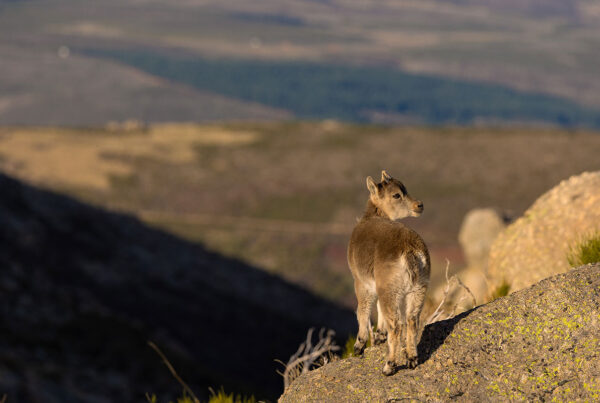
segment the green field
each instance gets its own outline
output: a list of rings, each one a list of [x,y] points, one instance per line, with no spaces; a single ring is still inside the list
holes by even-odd
[[[258,61],[222,59],[211,59],[135,51],[83,50],[86,56],[109,58],[159,77],[236,99],[240,99],[290,111],[295,117],[303,119],[336,119],[353,122],[386,121],[440,125],[455,124],[459,125],[513,123],[547,124],[568,127],[600,128],[600,111],[589,109],[567,100],[547,95],[527,93],[492,84],[479,84],[424,75],[412,74],[380,67],[356,67],[322,63]]]

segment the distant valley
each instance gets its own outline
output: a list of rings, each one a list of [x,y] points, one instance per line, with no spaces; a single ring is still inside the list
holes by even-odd
[[[600,108],[600,54],[600,8],[592,1],[547,2],[453,1],[386,2],[360,3],[344,0],[323,2],[299,1],[244,3],[233,1],[192,1],[181,3],[161,1],[116,1],[33,0],[0,2],[0,125],[39,125],[100,126],[112,121],[135,119],[149,122],[250,120],[255,121],[334,118],[342,120],[396,124],[517,125],[576,127],[597,127]]]

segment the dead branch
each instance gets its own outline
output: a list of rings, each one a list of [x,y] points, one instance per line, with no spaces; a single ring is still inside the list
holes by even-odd
[[[448,271],[450,262],[446,258],[446,270],[445,268],[446,285],[442,299],[436,309],[427,320],[425,324],[429,324],[452,317],[455,315],[457,309],[466,298],[470,297],[471,299],[472,306],[476,306],[476,298],[468,287],[455,275],[449,278],[448,275]],[[459,301],[454,304],[450,313],[445,312],[443,308],[447,301],[451,289],[455,290],[451,287],[456,287],[467,292],[468,295],[462,295]]]
[[[301,343],[297,351],[290,358],[287,363],[277,360],[275,360],[284,366],[284,371],[277,371],[284,379],[284,389],[288,388],[292,381],[302,374],[306,373],[315,368],[327,364],[331,358],[332,353],[340,350],[340,347],[336,345],[334,340],[335,332],[329,328],[325,335],[326,328],[321,328],[317,342],[313,347],[312,339],[314,328],[310,328],[307,333],[306,341]]]

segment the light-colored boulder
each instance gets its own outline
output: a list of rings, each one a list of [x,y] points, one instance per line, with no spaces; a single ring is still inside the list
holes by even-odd
[[[567,259],[567,255],[571,246],[583,237],[600,229],[600,171],[595,172],[587,172],[564,181],[544,194],[516,221],[497,237],[491,248],[488,265],[488,273],[495,284],[499,284],[504,281],[510,284],[511,291],[519,290],[549,276],[566,271],[570,268]]]
[[[485,301],[488,297],[490,292],[487,277],[487,269],[489,252],[492,244],[497,237],[506,227],[505,221],[504,217],[492,208],[478,208],[470,211],[466,214],[461,225],[458,239],[465,257],[467,265],[459,274],[459,276],[463,282],[471,291],[478,302]]]
[[[490,249],[492,244],[496,238],[506,227],[503,217],[494,208],[480,208],[469,211],[464,218],[459,233],[459,241],[466,259],[468,267],[479,268],[485,271]]]

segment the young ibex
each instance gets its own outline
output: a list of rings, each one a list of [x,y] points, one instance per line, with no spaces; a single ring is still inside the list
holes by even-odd
[[[374,302],[377,300],[378,322],[374,344],[384,343],[387,336],[388,350],[387,361],[383,369],[384,375],[392,375],[402,364],[414,369],[417,364],[417,340],[419,329],[419,319],[429,281],[430,269],[430,259],[428,249],[422,239],[415,231],[394,220],[410,216],[419,217],[423,210],[423,203],[410,197],[404,185],[383,171],[381,182],[376,184],[371,177],[367,177],[367,185],[370,195],[364,215],[353,230],[348,248],[348,263],[354,279],[354,285],[358,303],[357,314],[359,330],[354,348],[355,355],[362,354],[371,330],[370,315]]]

